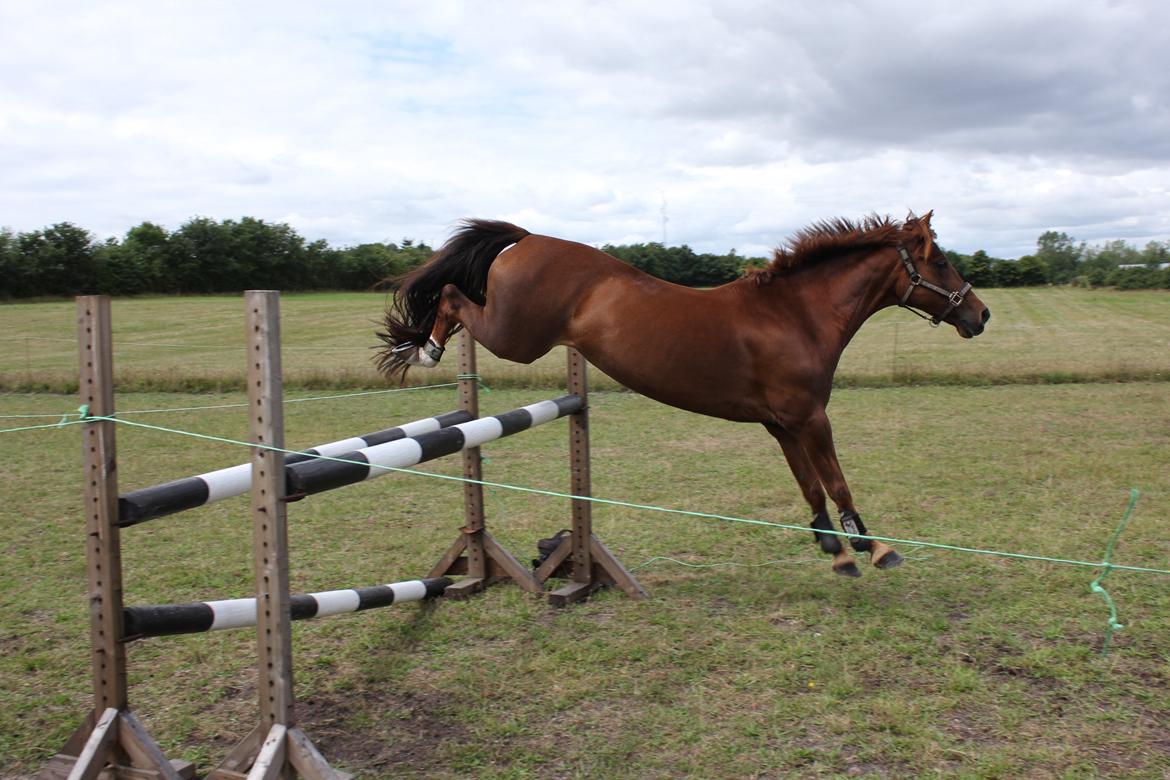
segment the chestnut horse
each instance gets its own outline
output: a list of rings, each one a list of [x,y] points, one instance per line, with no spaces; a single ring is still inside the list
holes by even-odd
[[[654,278],[598,250],[582,244],[535,234],[503,221],[469,220],[426,263],[396,280],[398,292],[386,316],[378,367],[387,375],[403,375],[411,365],[436,366],[449,337],[462,326],[496,357],[530,364],[557,344],[574,347],[596,366],[624,386],[671,406],[732,421],[761,423],[778,442],[813,514],[812,529],[822,550],[832,555],[835,572],[852,577],[861,572],[834,532],[826,506],[826,491],[839,511],[841,525],[854,550],[870,553],[871,562],[880,569],[899,565],[902,556],[883,542],[852,536],[867,534],[839,465],[826,411],[835,370],[849,339],[874,312],[893,305],[922,310],[933,325],[948,322],[966,339],[981,334],[991,314],[935,244],[929,214],[900,222],[874,216],[857,223],[845,220],[818,223],[798,233],[763,269],[713,289],[691,289]]]

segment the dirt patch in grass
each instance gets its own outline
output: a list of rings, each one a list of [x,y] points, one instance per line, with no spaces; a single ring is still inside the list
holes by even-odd
[[[448,702],[439,695],[404,694],[385,691],[365,691],[316,694],[297,703],[298,723],[330,763],[362,776],[394,772],[395,767],[409,767],[411,775],[425,775],[444,766],[445,746],[466,740],[467,729],[459,722],[442,714]]]

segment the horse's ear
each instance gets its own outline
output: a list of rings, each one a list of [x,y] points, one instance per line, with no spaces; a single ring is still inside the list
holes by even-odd
[[[917,221],[924,241],[924,257],[929,259],[933,252],[934,241],[933,240],[933,231],[930,225],[930,221],[933,215],[933,210],[930,210]]]

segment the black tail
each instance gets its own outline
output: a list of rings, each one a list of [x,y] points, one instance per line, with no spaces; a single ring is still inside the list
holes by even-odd
[[[431,334],[442,290],[446,284],[453,284],[472,300],[481,305],[485,303],[488,271],[496,256],[506,247],[529,235],[528,231],[506,222],[477,219],[463,220],[461,228],[423,265],[391,281],[396,293],[384,320],[385,332],[376,333],[386,346],[380,348],[376,361],[379,371],[389,377],[404,377],[409,367],[405,359],[413,347],[423,346]]]

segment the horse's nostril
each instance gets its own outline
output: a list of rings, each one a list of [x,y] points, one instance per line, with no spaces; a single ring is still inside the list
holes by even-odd
[[[989,320],[991,316],[989,309],[984,308],[981,319],[981,323],[985,325]]]

